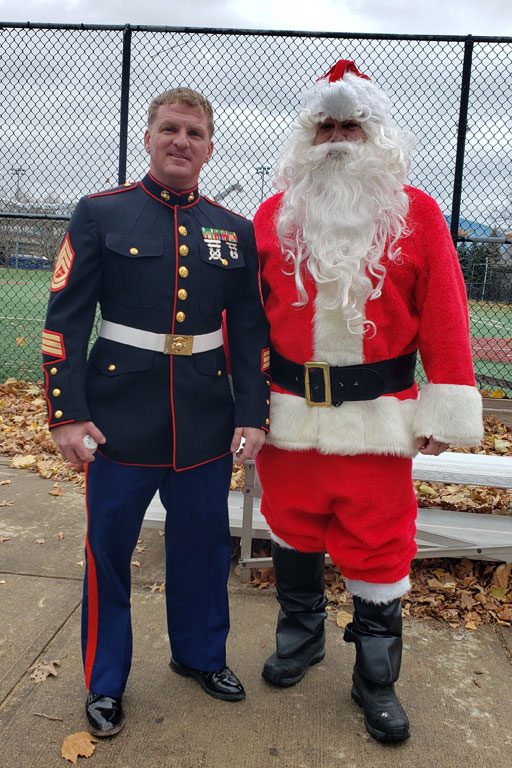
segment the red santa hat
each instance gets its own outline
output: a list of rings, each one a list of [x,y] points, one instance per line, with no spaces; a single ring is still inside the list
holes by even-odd
[[[309,115],[320,115],[322,119],[329,117],[342,121],[353,119],[364,122],[370,121],[383,125],[391,124],[389,111],[390,101],[386,94],[372,82],[368,76],[360,73],[354,62],[349,60],[339,60],[327,73],[319,78],[314,85],[303,97],[302,106]]]

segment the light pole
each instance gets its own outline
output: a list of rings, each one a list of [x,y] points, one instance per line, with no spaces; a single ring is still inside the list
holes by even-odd
[[[235,182],[222,190],[217,194],[214,195],[214,200],[217,202],[223,199],[232,192],[239,192],[243,191],[243,187],[237,182]]]
[[[20,177],[26,173],[25,169],[19,167],[17,168],[11,168],[10,171],[11,174],[16,176],[16,188],[15,197],[16,201],[19,201],[20,189]],[[16,223],[16,235],[15,258],[15,267],[18,268],[19,262],[19,225],[20,224]]]
[[[254,170],[261,175],[261,185],[260,202],[262,202],[264,198],[264,184],[265,176],[270,173],[271,169],[271,165],[262,165],[260,166],[256,166]]]
[[[23,168],[20,167],[16,168],[11,168],[10,171],[11,174],[16,176],[16,186],[15,199],[19,201],[20,185],[20,179],[23,174],[24,176],[26,172]]]

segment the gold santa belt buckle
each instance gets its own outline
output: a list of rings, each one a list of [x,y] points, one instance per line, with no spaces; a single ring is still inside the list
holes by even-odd
[[[194,335],[187,335],[165,334],[164,348],[163,350],[164,354],[173,355],[183,355],[190,356],[193,352]]]
[[[314,407],[330,407],[332,404],[330,373],[330,368],[328,362],[322,362],[315,361],[304,363],[305,398],[307,405]],[[311,399],[312,389],[311,391],[310,372],[318,369],[323,373],[324,393],[324,400],[320,401],[315,401]]]

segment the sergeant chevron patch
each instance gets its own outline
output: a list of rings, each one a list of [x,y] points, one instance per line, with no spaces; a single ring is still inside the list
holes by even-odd
[[[55,292],[61,290],[66,286],[71,269],[75,253],[74,252],[69,239],[69,234],[66,234],[56,260],[52,279],[50,287],[50,291]]]
[[[48,355],[65,359],[65,350],[62,333],[50,331],[46,329],[43,329],[42,336],[42,352]]]

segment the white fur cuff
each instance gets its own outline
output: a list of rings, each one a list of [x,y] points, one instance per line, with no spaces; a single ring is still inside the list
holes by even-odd
[[[418,405],[413,425],[415,437],[428,437],[432,436],[437,440],[457,447],[478,445],[483,437],[482,399],[478,390],[474,387],[463,385],[441,384],[428,383],[421,388]]]

